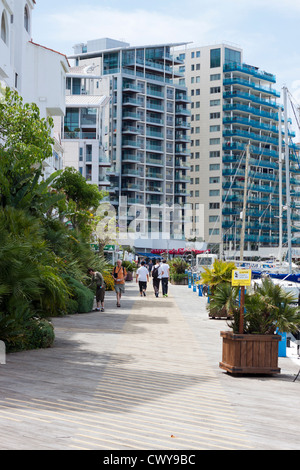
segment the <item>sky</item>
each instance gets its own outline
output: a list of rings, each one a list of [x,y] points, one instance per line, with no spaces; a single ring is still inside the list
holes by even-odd
[[[88,40],[106,37],[127,41],[133,46],[175,42],[191,42],[198,46],[226,43],[241,47],[243,51],[243,62],[256,66],[276,76],[277,82],[275,86],[278,91],[282,91],[282,87],[286,86],[295,105],[300,105],[300,0],[294,0],[133,0],[37,0],[33,18],[33,41],[68,55],[73,53],[72,46],[78,43],[84,43]]]

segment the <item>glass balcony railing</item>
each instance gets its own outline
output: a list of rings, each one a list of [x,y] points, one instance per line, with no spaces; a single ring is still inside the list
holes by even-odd
[[[245,125],[245,126],[259,129],[278,134],[278,128],[275,126],[265,124],[258,121],[252,120],[247,119],[240,116],[233,116],[231,117],[226,117],[223,119],[223,123],[226,124],[240,124]]]
[[[277,91],[268,87],[265,87],[254,82],[250,82],[250,81],[235,77],[231,78],[226,78],[223,82],[224,86],[229,85],[240,85],[245,86],[257,91],[264,93],[270,94],[277,97],[281,97],[280,92]]]
[[[264,106],[273,108],[278,109],[278,105],[275,101],[267,100],[257,97],[257,96],[242,92],[243,91],[234,90],[234,91],[223,92],[223,98],[226,99],[238,98],[257,103]]]
[[[279,143],[277,139],[262,135],[251,132],[244,131],[239,129],[234,129],[232,130],[224,130],[223,132],[223,136],[226,137],[236,137],[234,136],[242,137],[249,140],[255,140],[278,146]]]
[[[262,71],[255,67],[247,65],[248,64],[241,64],[237,63],[233,62],[235,63],[228,63],[224,65],[224,72],[232,72],[236,71],[244,73],[273,83],[276,83],[276,79],[275,75]]]
[[[238,111],[245,112],[249,115],[250,114],[256,115],[256,116],[268,118],[268,119],[278,121],[278,113],[277,113],[262,111],[256,108],[248,106],[243,105],[239,103],[234,103],[232,104],[226,104],[223,106],[223,110],[226,111]]]

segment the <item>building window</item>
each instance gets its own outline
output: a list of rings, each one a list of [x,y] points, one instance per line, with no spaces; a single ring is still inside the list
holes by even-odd
[[[211,159],[212,158],[216,158],[220,157],[220,151],[211,151],[209,155]]]
[[[219,132],[220,130],[220,125],[213,125],[215,126],[210,126],[210,132]]]
[[[220,93],[221,92],[221,88],[219,87],[211,87],[210,89],[210,93],[212,94],[216,93]]]
[[[220,80],[221,78],[221,74],[214,74],[210,75],[210,81]]]
[[[227,48],[225,48],[225,63],[235,63],[240,64],[241,62],[241,52]]]
[[[28,5],[26,5],[24,9],[24,26],[27,32],[29,33],[30,26],[30,22],[29,13]]]
[[[212,184],[218,184],[220,182],[220,178],[218,177],[210,177],[209,179],[209,183]]]
[[[209,169],[210,171],[219,170],[220,170],[220,164],[210,164]]]
[[[216,99],[218,100],[210,100],[210,106],[217,106],[221,104],[221,103],[220,99]]]
[[[216,119],[220,118],[220,112],[216,112],[218,113],[210,113],[210,119]]]
[[[220,194],[220,190],[210,190],[209,192],[209,196],[212,197],[219,196]]]
[[[5,42],[3,43],[7,44],[8,35],[7,28],[6,14],[5,11],[3,11],[1,19],[1,39]]]
[[[220,67],[221,63],[221,49],[219,48],[217,49],[212,49],[210,52],[210,67],[213,68]]]
[[[219,235],[219,229],[209,229],[209,235]]]
[[[210,145],[215,145],[220,144],[220,138],[214,138],[210,139]]]
[[[210,203],[209,205],[209,209],[220,209],[220,203]]]

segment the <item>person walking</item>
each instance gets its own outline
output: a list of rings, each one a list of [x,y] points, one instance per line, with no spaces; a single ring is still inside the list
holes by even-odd
[[[159,288],[161,277],[162,272],[160,264],[160,260],[156,260],[154,265],[152,269],[152,276],[154,292],[156,297],[160,296],[159,295]]]
[[[140,297],[141,296],[146,296],[147,284],[149,281],[149,272],[146,266],[145,265],[145,261],[142,261],[141,263],[141,267],[137,270],[136,283],[139,282]]]
[[[163,297],[168,297],[168,290],[169,274],[170,268],[165,259],[164,258],[161,265],[162,275],[161,273],[162,291]]]
[[[153,263],[151,259],[148,264],[149,274],[150,277],[151,275],[152,270],[153,266]]]
[[[101,304],[101,310],[103,313],[104,309],[105,289],[105,285],[103,277],[101,273],[97,271],[96,271],[92,268],[88,268],[88,273],[92,278],[91,285],[90,283],[89,288],[92,284],[96,283],[96,301],[97,305],[96,309],[93,310],[96,311],[100,311],[100,302]]]
[[[117,264],[113,272],[114,282],[114,286],[116,294],[117,300],[117,307],[121,307],[120,302],[122,295],[125,291],[125,281],[127,274],[126,268],[122,266],[122,260],[118,259],[120,260],[117,260]]]

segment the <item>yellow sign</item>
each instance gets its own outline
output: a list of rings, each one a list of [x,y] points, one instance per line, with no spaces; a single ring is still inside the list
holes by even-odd
[[[232,286],[250,286],[251,284],[252,271],[249,269],[241,269],[237,270],[233,270],[232,273]]]

